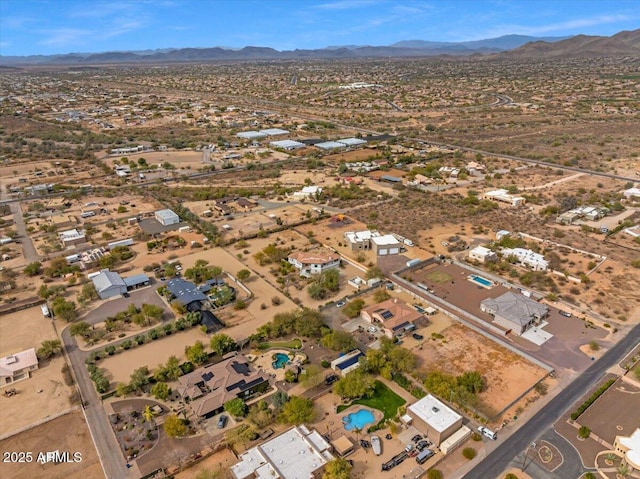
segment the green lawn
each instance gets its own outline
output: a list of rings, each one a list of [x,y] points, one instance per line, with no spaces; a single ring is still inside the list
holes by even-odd
[[[383,421],[396,416],[398,408],[406,403],[406,401],[395,393],[383,383],[379,381],[374,381],[374,392],[370,398],[363,398],[353,401],[351,404],[338,406],[337,412],[339,412],[354,404],[367,406],[379,410],[384,413]]]
[[[448,282],[452,280],[451,276],[445,272],[438,270],[434,270],[436,271],[432,271],[425,275],[426,278],[435,283],[439,284],[443,284]]]
[[[302,345],[302,341],[296,337],[295,339],[288,341],[263,342],[258,345],[258,349],[280,348],[297,349],[301,349]]]

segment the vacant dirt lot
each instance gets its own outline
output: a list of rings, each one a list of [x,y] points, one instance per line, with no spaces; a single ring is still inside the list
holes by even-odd
[[[20,464],[0,463],[0,477],[16,479],[31,479],[35,478],[60,479],[75,479],[98,478],[103,477],[103,472],[91,439],[88,429],[81,412],[77,411],[57,418],[46,423],[11,437],[0,442],[0,451],[32,452],[34,459],[32,463]],[[52,463],[44,464],[36,462],[38,453],[57,450],[61,452],[80,453],[83,459],[78,463],[72,462],[56,464]]]
[[[480,403],[478,409],[488,416],[492,416],[503,409],[511,402],[545,375],[544,370],[528,362],[518,355],[503,348],[486,338],[458,324],[454,324],[440,333],[445,338],[428,342],[422,350],[413,350],[419,356],[419,367],[425,370],[442,371],[449,374],[458,375],[466,371],[476,370],[481,373],[486,382],[486,390],[479,395]]]
[[[69,398],[73,391],[71,387],[66,386],[61,370],[65,363],[64,359],[60,356],[48,361],[40,363],[40,369],[33,372],[31,378],[17,382],[10,387],[18,391],[18,395],[8,398],[2,397],[2,420],[0,420],[0,436],[18,430],[45,418],[69,409],[72,405]],[[19,352],[33,347],[37,349],[44,340],[57,338],[50,320],[43,318],[39,307],[34,307],[4,316],[0,320],[0,357]],[[29,409],[25,408],[24,404],[29,404]]]
[[[222,468],[228,469],[237,462],[237,458],[230,449],[224,449],[211,455],[195,465],[176,475],[176,479],[196,479],[201,471],[216,471]],[[226,478],[223,475],[221,479]]]

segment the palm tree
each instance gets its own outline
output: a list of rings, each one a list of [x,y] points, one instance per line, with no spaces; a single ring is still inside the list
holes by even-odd
[[[616,459],[617,457],[614,453],[610,452],[606,454],[605,455],[604,457],[607,464],[612,465]]]
[[[148,422],[152,423],[155,429],[156,426],[154,418],[155,414],[150,405],[148,404],[147,404],[144,409],[142,414],[145,421]]]
[[[629,467],[626,463],[623,463],[618,467],[617,472],[617,476],[621,478],[625,478],[629,476],[630,472],[630,468]]]

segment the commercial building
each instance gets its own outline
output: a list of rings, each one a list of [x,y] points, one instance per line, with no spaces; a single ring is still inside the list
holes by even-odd
[[[260,373],[252,370],[246,358],[242,355],[232,353],[225,359],[218,363],[199,368],[178,378],[180,385],[177,390],[183,400],[188,401],[196,416],[200,418],[207,418],[215,415],[223,411],[225,403],[233,399],[240,398],[246,401],[257,394],[266,391],[270,386],[267,377]]]
[[[315,199],[318,195],[322,193],[323,188],[315,185],[310,185],[312,186],[307,186],[303,187],[300,191],[297,191],[292,194],[293,198],[298,200],[312,198],[310,199]]]
[[[280,148],[288,151],[297,149],[302,148],[306,146],[305,144],[297,141],[291,140],[280,140],[278,141],[273,141],[269,143],[272,147],[276,148]]]
[[[529,297],[510,291],[496,298],[488,298],[480,302],[480,309],[493,317],[493,321],[503,327],[520,335],[532,326],[541,322],[549,314],[549,308],[545,305],[537,302]]]
[[[326,151],[345,148],[346,146],[345,144],[334,141],[328,141],[324,142],[316,143],[314,146],[321,149]]]
[[[300,276],[309,277],[312,275],[319,274],[329,270],[339,268],[341,263],[340,255],[323,249],[318,249],[306,252],[295,252],[289,255],[288,262],[299,270]]]
[[[372,324],[380,326],[386,335],[391,338],[394,336],[400,336],[406,332],[415,328],[415,323],[420,320],[424,320],[424,315],[412,307],[401,301],[396,298],[392,298],[385,301],[362,309],[361,313],[361,317]]]
[[[29,378],[31,371],[38,369],[38,361],[35,348],[32,348],[27,350],[0,358],[0,386],[8,385],[21,380]]]
[[[488,262],[492,262],[497,260],[497,254],[491,250],[485,247],[481,246],[477,246],[469,251],[469,258],[478,262],[483,263]]]
[[[330,445],[316,430],[310,430],[304,425],[296,426],[269,440],[248,450],[239,456],[240,461],[230,468],[236,479],[307,479],[320,478],[327,462],[334,459]]]
[[[123,294],[127,292],[127,286],[125,282],[118,273],[106,270],[99,273],[91,278],[92,281],[98,295],[102,299],[106,299]]]
[[[180,222],[180,219],[178,215],[170,209],[165,209],[163,210],[159,210],[155,212],[155,219],[164,226],[168,226],[176,224]]]
[[[501,248],[501,254],[505,257],[514,256],[520,264],[529,268],[534,271],[545,271],[548,267],[548,263],[544,258],[544,256],[531,250],[523,248]]]
[[[285,135],[289,134],[289,131],[287,130],[276,128],[271,128],[267,129],[263,129],[258,132],[267,136],[278,136]]]
[[[413,425],[420,431],[427,436],[427,438],[437,446],[458,431],[462,426],[463,417],[445,404],[430,394],[429,394],[407,408],[407,415],[411,417]]]
[[[129,238],[113,242],[107,244],[107,249],[110,251],[114,248],[122,246],[130,246],[134,244],[134,243],[133,239]]]
[[[240,132],[236,134],[237,137],[248,140],[255,140],[263,138],[267,136],[266,134],[261,132],[255,131],[246,131],[244,132]]]
[[[340,139],[335,142],[340,143],[347,147],[350,147],[361,146],[367,143],[367,141],[362,139],[356,138],[348,138],[344,139]]]

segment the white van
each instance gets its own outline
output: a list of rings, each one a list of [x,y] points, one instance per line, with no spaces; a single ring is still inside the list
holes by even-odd
[[[497,433],[494,432],[483,426],[479,426],[477,431],[486,437],[492,440],[496,440],[497,438]]]

